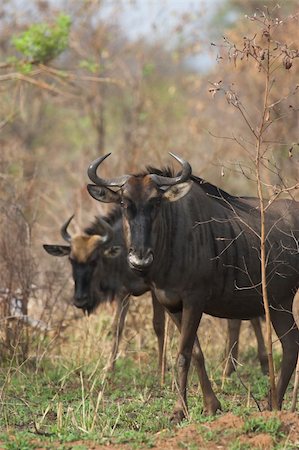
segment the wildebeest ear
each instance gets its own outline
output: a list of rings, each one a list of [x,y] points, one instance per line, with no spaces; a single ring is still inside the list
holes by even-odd
[[[168,187],[167,188],[163,194],[163,198],[164,198],[169,201],[172,202],[176,201],[185,196],[190,190],[192,186],[193,181],[187,181],[189,182],[185,182]]]
[[[108,203],[119,203],[121,199],[120,195],[116,192],[106,187],[99,186],[91,184],[87,184],[87,189],[90,195],[95,199],[101,202]]]
[[[105,256],[112,258],[118,257],[121,253],[122,251],[122,247],[120,246],[114,246],[110,247],[104,251]]]
[[[70,246],[60,245],[52,245],[44,244],[43,247],[46,251],[48,253],[53,256],[59,256],[59,257],[68,255],[70,254],[71,248]]]

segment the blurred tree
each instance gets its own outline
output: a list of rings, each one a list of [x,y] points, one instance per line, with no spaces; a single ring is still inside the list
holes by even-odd
[[[246,14],[251,17],[260,10],[263,11],[265,8],[279,18],[284,17],[290,14],[294,14],[298,8],[298,0],[284,0],[280,1],[270,0],[223,0],[221,3],[219,8],[213,16],[211,23],[211,28],[213,31],[213,38],[219,33],[221,33],[229,28],[234,28],[241,18]]]
[[[227,139],[211,139],[211,135],[220,137],[229,136],[235,136],[242,141],[249,140],[248,131],[240,118],[235,116],[233,109],[215,99],[212,103],[208,101],[208,90],[211,81],[224,83],[242,95],[242,101],[248,110],[249,117],[255,122],[262,100],[262,76],[258,68],[260,63],[256,62],[257,71],[247,69],[246,58],[236,61],[235,55],[238,53],[232,47],[229,62],[223,60],[221,46],[225,47],[226,39],[236,43],[236,48],[243,49],[246,38],[251,39],[260,44],[260,49],[262,53],[261,35],[256,36],[256,32],[252,21],[244,17],[248,11],[243,8],[243,17],[239,16],[231,27],[225,30],[224,35],[219,44],[219,38],[215,41],[219,46],[217,58],[217,65],[204,77],[200,80],[196,80],[198,86],[190,99],[190,106],[189,111],[193,110],[195,114],[192,120],[192,129],[201,135],[203,148],[210,149],[205,160],[213,162],[214,169],[210,166],[207,173],[218,184],[225,186],[230,185],[233,192],[246,195],[250,192],[255,195],[255,183],[250,181],[250,177],[244,177],[244,170],[247,174],[252,168],[250,160],[236,143]],[[299,153],[296,144],[299,140],[298,131],[298,105],[297,86],[299,75],[299,66],[298,61],[294,61],[287,71],[284,64],[288,59],[287,52],[292,52],[298,40],[298,15],[295,8],[292,13],[282,24],[278,18],[274,41],[287,43],[283,50],[283,60],[279,59],[272,67],[275,81],[271,89],[271,98],[273,103],[282,98],[281,102],[275,104],[271,110],[271,119],[275,119],[275,126],[269,127],[268,132],[268,140],[276,143],[275,149],[268,153],[269,162],[272,166],[272,174],[266,169],[264,173],[270,186],[279,182],[279,178],[284,179],[290,185],[298,179]],[[267,8],[261,6],[259,13],[267,12]],[[204,130],[208,130],[208,134],[204,134]],[[214,43],[212,48],[216,48]],[[192,83],[190,87],[193,90]]]
[[[119,22],[119,3],[115,1],[115,8],[105,9],[106,1],[65,1],[62,10],[53,3],[36,1],[23,6],[21,19],[12,1],[8,8],[3,7],[0,16],[1,30],[0,34],[1,54],[0,96],[4,107],[0,114],[3,123],[2,138],[7,143],[16,140],[21,148],[19,161],[20,171],[26,179],[42,180],[48,184],[49,197],[42,188],[41,193],[54,208],[55,200],[66,205],[75,197],[79,206],[82,195],[87,205],[90,200],[84,196],[85,175],[87,163],[93,158],[112,149],[121,157],[114,159],[115,168],[120,171],[134,169],[142,151],[147,153],[149,162],[160,160],[161,151],[167,159],[167,149],[172,150],[179,148],[185,140],[185,78],[191,70],[184,68],[183,58],[178,59],[166,41],[150,43],[144,40],[132,41],[127,38]],[[80,195],[73,189],[80,185]],[[49,180],[59,180],[59,184]]]
[[[111,170],[121,171],[134,170],[140,167],[140,160],[151,164],[166,162],[168,150],[174,151],[190,159],[195,171],[205,171],[204,176],[227,188],[229,183],[236,193],[252,191],[242,173],[235,175],[239,163],[248,164],[238,147],[224,140],[213,140],[206,130],[217,134],[217,130],[230,129],[235,120],[229,111],[216,101],[211,103],[208,94],[209,82],[218,78],[219,64],[206,77],[198,71],[196,65],[190,64],[190,58],[199,55],[202,50],[200,14],[185,14],[174,23],[172,34],[155,40],[155,29],[150,41],[143,39],[133,41],[127,37],[120,21],[119,1],[109,2],[109,9],[106,1],[64,1],[62,10],[56,3],[36,1],[22,6],[22,14],[18,13],[13,0],[0,11],[0,51],[2,72],[0,79],[2,138],[7,142],[16,140],[21,149],[19,163],[26,179],[41,179],[50,184],[51,208],[57,203],[67,206],[74,198],[79,205],[82,197],[90,208],[90,200],[84,196],[85,175],[87,163],[98,155],[112,150],[119,157],[111,158]],[[28,36],[28,30],[36,30],[37,24],[43,24],[42,30],[53,30],[61,14],[69,19],[62,26],[64,39],[70,22],[68,45],[59,55],[49,50],[54,59],[47,57],[41,62],[28,55],[28,60],[15,51],[12,36]],[[260,84],[258,73],[249,73],[240,61],[234,73],[229,65],[221,67],[228,83],[239,84],[249,98],[259,98]],[[277,127],[271,138],[287,139],[296,142],[296,116],[292,116]],[[294,158],[288,158],[286,148],[283,144],[279,153],[284,174],[295,177],[296,150],[292,152]],[[286,74],[277,70],[277,82],[273,88],[273,99],[281,77],[287,77],[287,82],[282,84],[285,96],[298,75],[296,65]],[[228,37],[241,36],[251,32],[250,21],[238,21],[229,31]],[[296,39],[296,22],[289,21],[283,28],[284,37],[291,42]],[[287,102],[273,109],[273,115],[283,108],[288,109]],[[221,176],[223,165],[230,166],[231,171],[224,170],[225,178]],[[251,105],[250,114],[254,116],[257,105]],[[276,165],[281,163],[276,154]]]

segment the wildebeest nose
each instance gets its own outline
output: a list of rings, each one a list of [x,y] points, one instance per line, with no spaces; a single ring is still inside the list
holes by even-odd
[[[74,305],[79,308],[82,308],[86,306],[88,302],[88,296],[84,295],[85,296],[81,296],[75,295],[74,298]]]
[[[152,265],[154,258],[153,253],[151,248],[149,248],[144,252],[140,251],[139,253],[132,248],[131,247],[128,256],[128,260],[129,264],[132,269],[141,270],[147,269],[148,268]]]

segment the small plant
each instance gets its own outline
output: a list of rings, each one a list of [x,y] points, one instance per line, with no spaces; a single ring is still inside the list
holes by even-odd
[[[32,442],[31,441],[31,435],[29,438],[27,434],[23,435],[19,434],[20,435],[12,437],[10,436],[6,437],[5,441],[5,447],[3,447],[7,450],[20,450],[18,449],[27,450],[33,450],[37,448],[37,446]]]
[[[69,33],[71,24],[71,20],[69,16],[61,13],[54,24],[52,25],[45,23],[34,24],[27,30],[20,35],[12,39],[12,42],[17,50],[31,61],[34,62],[46,63],[58,56],[65,50],[68,44]]]
[[[281,436],[281,421],[276,417],[269,418],[267,419],[263,417],[252,417],[245,420],[244,426],[244,431],[247,433],[253,432],[254,433],[265,433],[269,434],[274,437]]]
[[[228,449],[231,450],[247,450],[251,449],[251,445],[247,443],[240,442],[240,440],[238,439],[232,443],[229,447]]]
[[[212,441],[217,442],[219,437],[219,431],[215,430],[213,430],[203,427],[201,427],[201,434],[204,440],[208,442],[208,441]]]

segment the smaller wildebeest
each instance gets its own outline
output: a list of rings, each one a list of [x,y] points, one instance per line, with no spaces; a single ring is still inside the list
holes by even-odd
[[[192,168],[188,162],[172,154],[182,166],[181,174],[169,176],[165,174],[159,175],[145,172],[108,179],[101,178],[97,173],[98,166],[106,159],[107,155],[97,158],[89,167],[88,174],[94,185],[88,185],[88,191],[96,200],[121,204],[123,223],[130,267],[150,284],[161,304],[165,307],[181,333],[177,363],[179,379],[179,393],[172,417],[173,422],[178,422],[186,415],[187,401],[187,380],[194,344],[198,349],[197,358],[198,370],[203,372],[206,383],[202,387],[204,404],[207,411],[213,415],[220,407],[220,403],[213,390],[205,370],[205,362],[196,335],[203,313],[222,318],[239,319],[249,319],[265,315],[261,285],[260,237],[261,229],[261,218],[258,199],[247,199],[234,196],[192,174]],[[299,205],[297,201],[280,199],[268,205],[265,223],[265,235],[267,283],[271,322],[282,345],[282,358],[281,371],[277,386],[278,406],[282,407],[283,397],[297,362],[299,332],[291,311],[295,291],[299,284]]]
[[[114,369],[114,364],[117,357],[119,344],[121,338],[128,309],[130,295],[139,296],[150,290],[147,284],[130,270],[127,262],[123,237],[120,209],[115,209],[106,218],[96,217],[94,222],[80,234],[71,236],[67,230],[73,216],[61,227],[61,237],[70,245],[43,245],[44,249],[52,256],[68,256],[71,263],[74,283],[74,291],[73,304],[77,307],[82,309],[89,314],[97,308],[102,302],[115,301],[117,306],[113,327],[113,345],[108,365],[109,370]],[[159,362],[159,368],[161,371],[163,354],[165,313],[164,309],[152,292],[153,318],[153,326],[158,340]]]

